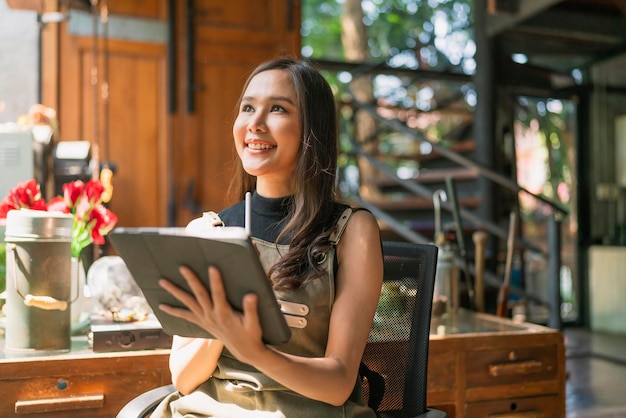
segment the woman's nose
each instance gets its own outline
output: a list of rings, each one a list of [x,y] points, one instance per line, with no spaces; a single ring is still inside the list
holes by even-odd
[[[253,132],[260,132],[264,131],[268,128],[267,127],[265,119],[262,115],[257,113],[252,118],[248,126],[249,130]]]

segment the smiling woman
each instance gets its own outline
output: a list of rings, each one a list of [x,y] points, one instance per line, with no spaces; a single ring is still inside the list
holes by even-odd
[[[375,413],[364,402],[358,377],[359,367],[380,294],[382,279],[382,249],[377,221],[369,212],[352,208],[334,199],[334,181],[337,156],[337,129],[334,97],[325,79],[308,62],[284,58],[266,62],[255,69],[244,86],[233,128],[233,135],[238,156],[239,175],[234,178],[231,191],[241,199],[246,192],[254,192],[251,201],[252,220],[251,235],[281,308],[299,307],[296,312],[305,312],[291,331],[291,339],[282,345],[270,346],[263,343],[257,311],[258,295],[248,294],[243,299],[243,312],[234,311],[224,296],[221,272],[210,267],[208,290],[192,270],[180,268],[191,289],[189,294],[166,280],[161,285],[186,307],[159,306],[164,312],[190,321],[207,330],[215,339],[174,338],[170,359],[171,378],[178,391],[162,402],[152,417],[213,416],[262,417],[376,417]],[[218,214],[226,226],[244,226],[245,203],[241,201]]]

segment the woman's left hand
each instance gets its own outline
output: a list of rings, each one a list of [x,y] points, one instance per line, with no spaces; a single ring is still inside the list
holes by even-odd
[[[167,291],[184,305],[186,309],[163,304],[159,305],[159,309],[168,314],[191,322],[199,326],[224,343],[231,353],[243,361],[254,356],[253,351],[265,347],[262,341],[262,332],[258,315],[258,297],[255,293],[245,295],[242,302],[243,312],[236,311],[227,300],[221,273],[214,265],[208,268],[209,288],[204,285],[196,274],[189,267],[181,266],[179,271],[188,283],[191,293],[177,286],[170,281],[165,279],[159,280],[159,285]]]

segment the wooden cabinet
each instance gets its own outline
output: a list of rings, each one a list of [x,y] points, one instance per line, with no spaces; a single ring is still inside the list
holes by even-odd
[[[150,389],[169,383],[171,379],[168,366],[169,350],[152,350],[110,353],[94,353],[89,347],[85,338],[73,341],[72,349],[69,353],[48,355],[34,353],[26,354],[16,354],[0,350],[0,416],[7,418],[12,417],[81,418],[112,418],[132,398]],[[4,340],[0,340],[0,344],[4,349]]]
[[[449,418],[565,418],[565,353],[562,334],[555,330],[528,323],[516,324],[507,319],[461,310],[456,314],[433,319],[431,328],[427,393],[429,406],[446,411]],[[55,418],[68,417],[112,417],[132,398],[150,389],[170,382],[168,363],[169,350],[152,350],[109,353],[92,353],[84,339],[73,341],[72,351],[65,354],[22,357],[0,351],[0,417],[40,417]],[[366,356],[374,343],[391,357],[400,355],[407,345],[401,341],[378,341],[367,345]],[[381,359],[381,368],[385,375],[400,376],[402,371],[384,369],[386,363]],[[402,385],[392,379],[388,385]],[[398,405],[387,405],[392,409]]]
[[[535,418],[564,417],[563,406],[558,397],[552,396],[537,396],[533,397],[526,397],[503,399],[499,399],[488,401],[468,403],[463,416],[475,418]]]
[[[461,310],[455,314],[432,320],[429,355],[428,405],[447,411],[450,417],[469,418],[565,417],[565,352],[562,334],[556,330],[528,323],[514,323],[507,319]]]

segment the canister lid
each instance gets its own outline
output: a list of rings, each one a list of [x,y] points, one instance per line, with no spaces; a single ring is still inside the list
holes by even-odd
[[[54,240],[71,240],[72,235],[73,215],[55,211],[48,211],[24,209],[18,210],[12,210],[7,213],[7,219],[5,235],[5,240],[9,242],[13,240],[49,239]]]

